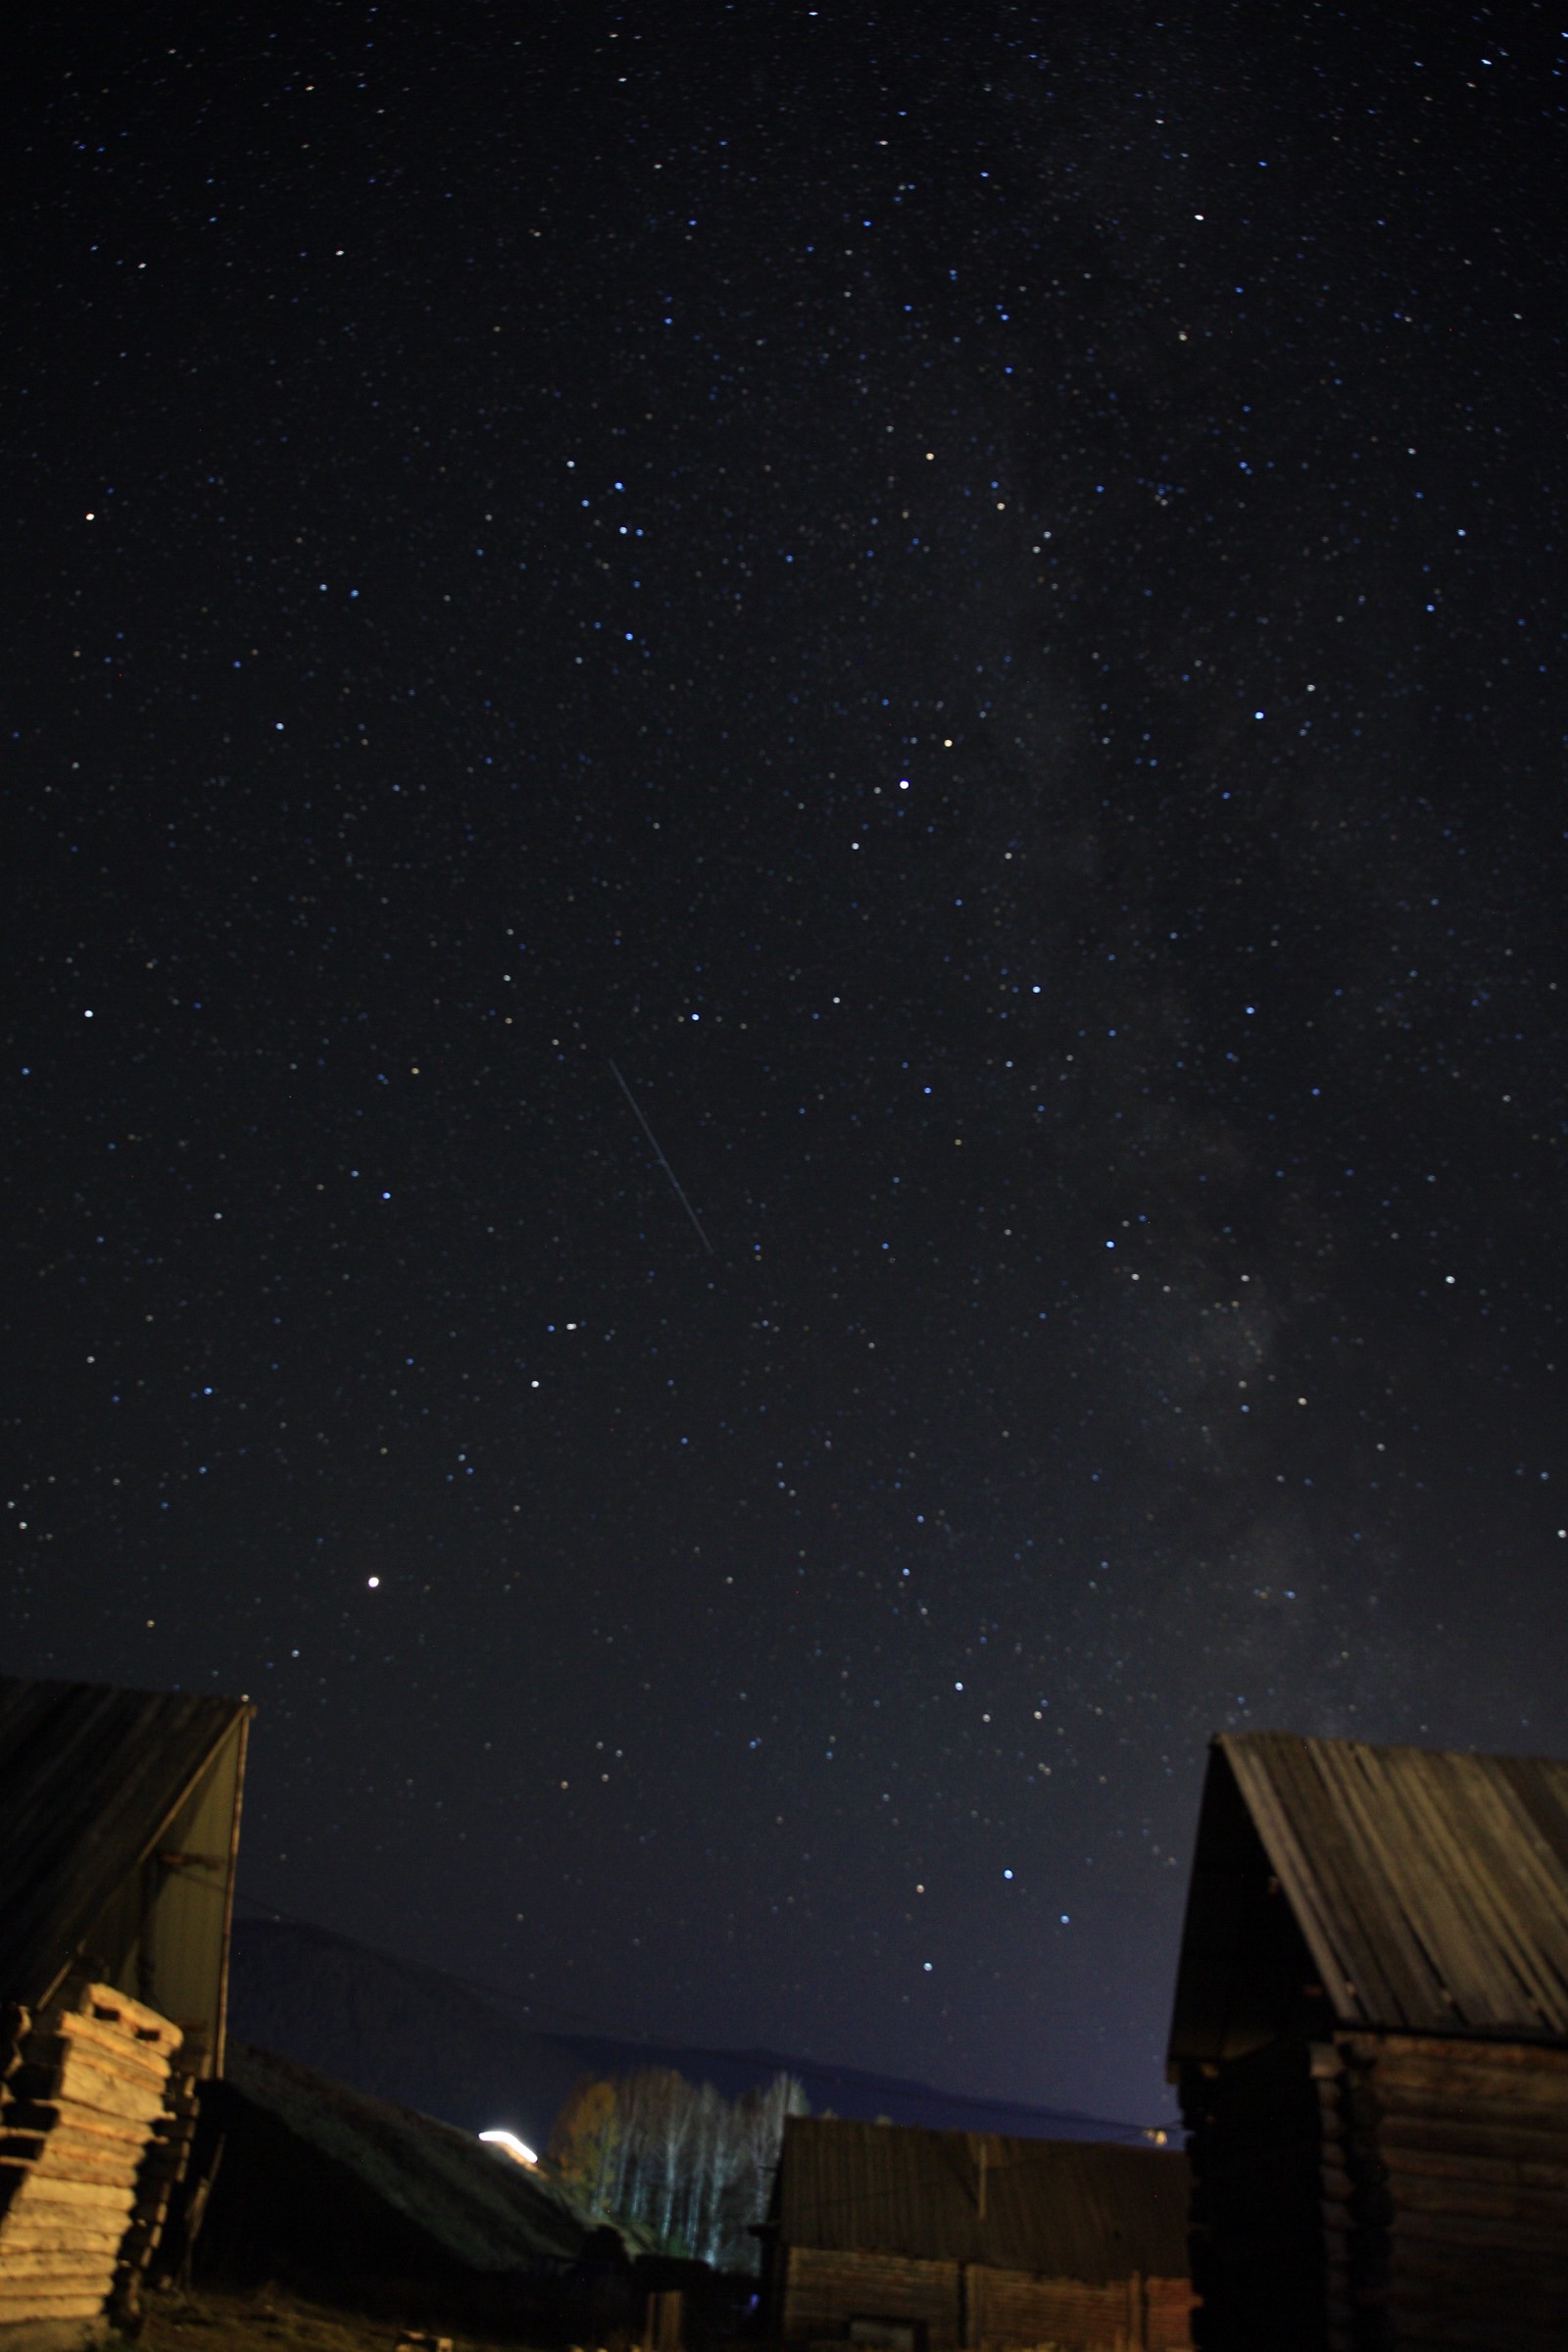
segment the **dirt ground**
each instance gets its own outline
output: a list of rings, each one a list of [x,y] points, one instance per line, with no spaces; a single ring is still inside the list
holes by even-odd
[[[190,2293],[148,2293],[144,2299],[145,2324],[138,2341],[142,2352],[394,2352],[400,2338],[396,2327],[384,2321],[313,2304],[276,2287],[244,2294],[204,2288]],[[499,2347],[491,2339],[453,2334],[453,2352],[518,2352],[515,2344]]]

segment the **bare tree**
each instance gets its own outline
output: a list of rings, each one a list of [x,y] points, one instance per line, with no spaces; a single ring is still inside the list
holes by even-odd
[[[708,2083],[695,2085],[673,2070],[651,2068],[609,2082],[580,2083],[558,2121],[551,2155],[605,2212],[644,2225],[669,2253],[684,2253],[734,2273],[755,2271],[759,2258],[753,2228],[765,2214],[786,2115],[808,2111],[804,2091],[796,2079],[781,2074],[764,2089],[749,2090],[730,2102]]]

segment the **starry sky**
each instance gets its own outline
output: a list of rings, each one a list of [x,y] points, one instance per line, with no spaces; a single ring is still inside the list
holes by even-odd
[[[4,1087],[6,1670],[250,1693],[258,1704],[241,1870],[248,1897],[625,2031],[771,2046],[1101,2114],[1155,2117],[1184,1883],[1208,1735],[1243,1726],[1560,1752],[1567,1743],[1563,1530],[1563,137],[1568,37],[1550,10],[797,5],[247,6],[34,29],[7,100]]]

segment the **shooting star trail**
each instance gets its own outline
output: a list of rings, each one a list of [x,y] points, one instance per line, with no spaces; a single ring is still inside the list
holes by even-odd
[[[647,1137],[657,1160],[663,1170],[705,1248],[712,1255],[713,1248],[695,1209],[675,1175],[639,1104],[613,1059],[610,1059],[609,1066]]]

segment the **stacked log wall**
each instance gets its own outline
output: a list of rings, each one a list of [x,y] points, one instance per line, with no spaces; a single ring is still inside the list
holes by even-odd
[[[844,2342],[852,2321],[876,2319],[920,2327],[925,2352],[959,2352],[965,2347],[1020,2352],[1023,2347],[1057,2346],[1064,2352],[1188,2352],[1193,2292],[1189,2280],[1133,2278],[1104,2284],[952,2261],[925,2261],[870,2252],[790,2247],[784,2252],[785,2277],[779,2333],[786,2344]]]
[[[1197,2300],[1189,2278],[1155,2278],[1146,2280],[1146,2341],[1148,2352],[1188,2352],[1193,2343],[1192,2321]]]
[[[785,2272],[779,2333],[786,2343],[803,2344],[821,2339],[846,2337],[851,2320],[878,2317],[922,2328],[925,2352],[958,2352],[960,2336],[959,2265],[955,2261],[933,2261],[873,2253],[792,2246],[783,2251]]]
[[[1192,2328],[1200,2352],[1253,2352],[1260,2342],[1287,2352],[1559,2352],[1568,2339],[1568,2051],[1550,2045],[1425,2035],[1344,2033],[1311,2047],[1283,2043],[1219,2068],[1190,2069],[1182,2089],[1194,2173],[1193,2276],[1201,2302]],[[1316,2172],[1311,2213],[1302,2192],[1308,2165]]]
[[[1362,2352],[1362,2348],[1387,2348],[1388,2222],[1390,2215],[1386,2181],[1377,2146],[1376,2116],[1366,2066],[1338,2044],[1315,2045],[1311,2062],[1322,2133],[1321,2193],[1325,2282],[1325,2342],[1329,2352]]]
[[[1138,2352],[1188,2352],[1193,2292],[1188,2279],[1131,2278],[1102,2284],[1040,2274],[969,2264],[964,2270],[963,2344],[974,2347],[997,2347],[999,2352],[1049,2344],[1076,2347],[1136,2347]]]
[[[1342,2352],[1556,2352],[1568,2338],[1568,2051],[1540,2045],[1427,2036],[1349,2034],[1340,2036],[1320,2085],[1336,2136],[1325,2139],[1325,2212],[1336,2216],[1329,2228],[1331,2347]]]
[[[146,2255],[169,2192],[147,2170],[151,2144],[166,2145],[172,2063],[182,2039],[178,2027],[107,1985],[89,1984],[37,2020],[16,2009],[9,2013],[11,2064],[0,2101],[0,2326],[39,2320],[78,2321],[98,2317]]]

